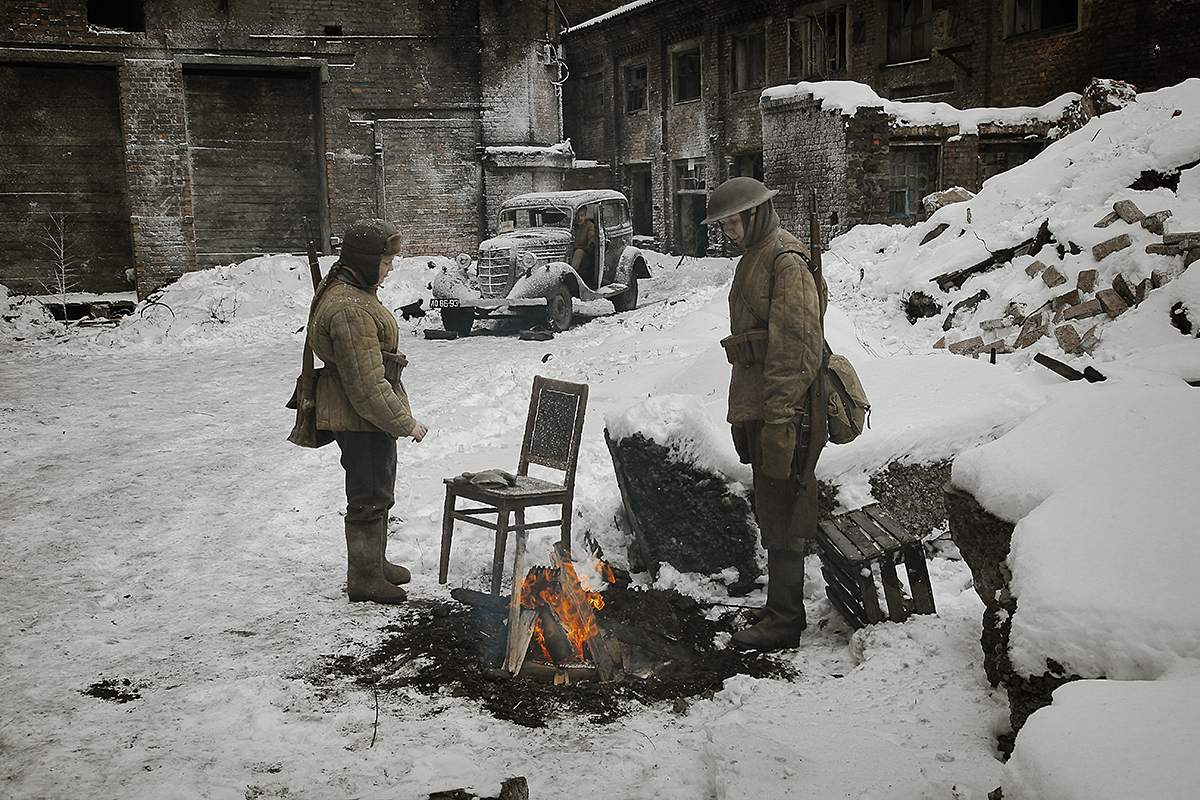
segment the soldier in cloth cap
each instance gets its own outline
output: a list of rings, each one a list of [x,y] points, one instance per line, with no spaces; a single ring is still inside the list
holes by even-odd
[[[388,511],[394,504],[398,438],[409,437],[420,443],[429,429],[413,417],[400,373],[407,361],[398,351],[398,327],[395,318],[379,301],[375,292],[390,271],[402,237],[395,227],[384,220],[366,219],[353,223],[345,234],[339,258],[316,290],[310,333],[313,351],[326,364],[317,385],[317,428],[332,431],[341,451],[347,501],[345,532],[347,548],[347,590],[351,602],[401,603],[408,597],[401,585],[412,579],[408,568],[390,563],[385,556]]]

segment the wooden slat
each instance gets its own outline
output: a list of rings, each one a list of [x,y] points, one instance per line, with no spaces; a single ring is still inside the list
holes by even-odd
[[[884,558],[877,562],[888,609],[888,618],[896,622],[902,622],[907,619],[909,615],[908,604],[896,571],[895,565],[890,558]]]
[[[916,613],[929,614],[936,614],[936,608],[923,547],[918,543],[904,547],[904,558]]]
[[[847,563],[857,563],[867,557],[850,539],[843,533],[839,527],[829,521],[820,523],[819,530],[825,534],[822,544],[831,548]]]
[[[898,553],[902,542],[890,533],[867,514],[860,510],[849,513],[850,517],[865,534],[884,551],[888,553]]]
[[[831,602],[839,611],[847,622],[856,628],[863,628],[867,623],[865,616],[859,609],[852,594],[848,593],[835,581],[830,580],[827,574],[827,595]]]
[[[853,519],[848,517],[835,517],[834,522],[842,532],[855,546],[863,555],[865,560],[872,560],[885,554],[884,549],[859,528]]]
[[[898,541],[902,544],[908,544],[920,540],[905,529],[899,522],[889,515],[877,504],[873,504],[862,509],[877,523],[884,528]]]

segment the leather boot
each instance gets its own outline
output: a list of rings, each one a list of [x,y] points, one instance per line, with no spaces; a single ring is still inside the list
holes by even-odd
[[[786,551],[771,548],[768,552],[768,576],[767,601],[762,620],[748,629],[735,633],[729,642],[734,649],[766,651],[794,648],[798,646],[801,633],[806,628],[806,617],[803,604],[804,552]]]
[[[383,566],[387,523],[362,525],[346,522],[345,527],[348,559],[347,576],[347,591],[351,602],[369,601],[386,604],[398,604],[406,601],[407,595],[403,589],[387,581],[383,576]]]
[[[409,569],[403,566],[391,563],[386,556],[387,532],[387,522],[385,518],[378,523],[381,527],[384,545],[384,552],[382,564],[382,575],[385,580],[395,585],[401,585],[411,582],[411,573]]]

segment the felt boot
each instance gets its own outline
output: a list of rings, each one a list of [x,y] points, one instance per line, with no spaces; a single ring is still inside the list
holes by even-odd
[[[346,522],[345,527],[348,559],[347,576],[347,591],[351,602],[369,601],[386,604],[396,604],[404,602],[407,597],[406,591],[384,579],[383,569],[386,534],[386,523],[361,525]]]
[[[382,531],[382,535],[384,544],[384,553],[382,563],[382,575],[385,580],[395,585],[401,585],[411,582],[411,574],[409,569],[403,566],[391,563],[386,556],[387,532],[387,522],[385,518],[378,523]]]
[[[741,650],[771,651],[798,647],[801,633],[806,628],[806,618],[803,603],[804,553],[771,549],[768,553],[768,574],[767,601],[761,621],[747,629],[733,634],[730,643],[731,647]]]

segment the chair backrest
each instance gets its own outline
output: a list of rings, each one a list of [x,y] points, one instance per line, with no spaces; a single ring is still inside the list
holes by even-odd
[[[529,463],[536,464],[565,472],[564,484],[569,487],[573,484],[588,394],[588,386],[535,376],[518,471],[519,475],[527,475]]]

